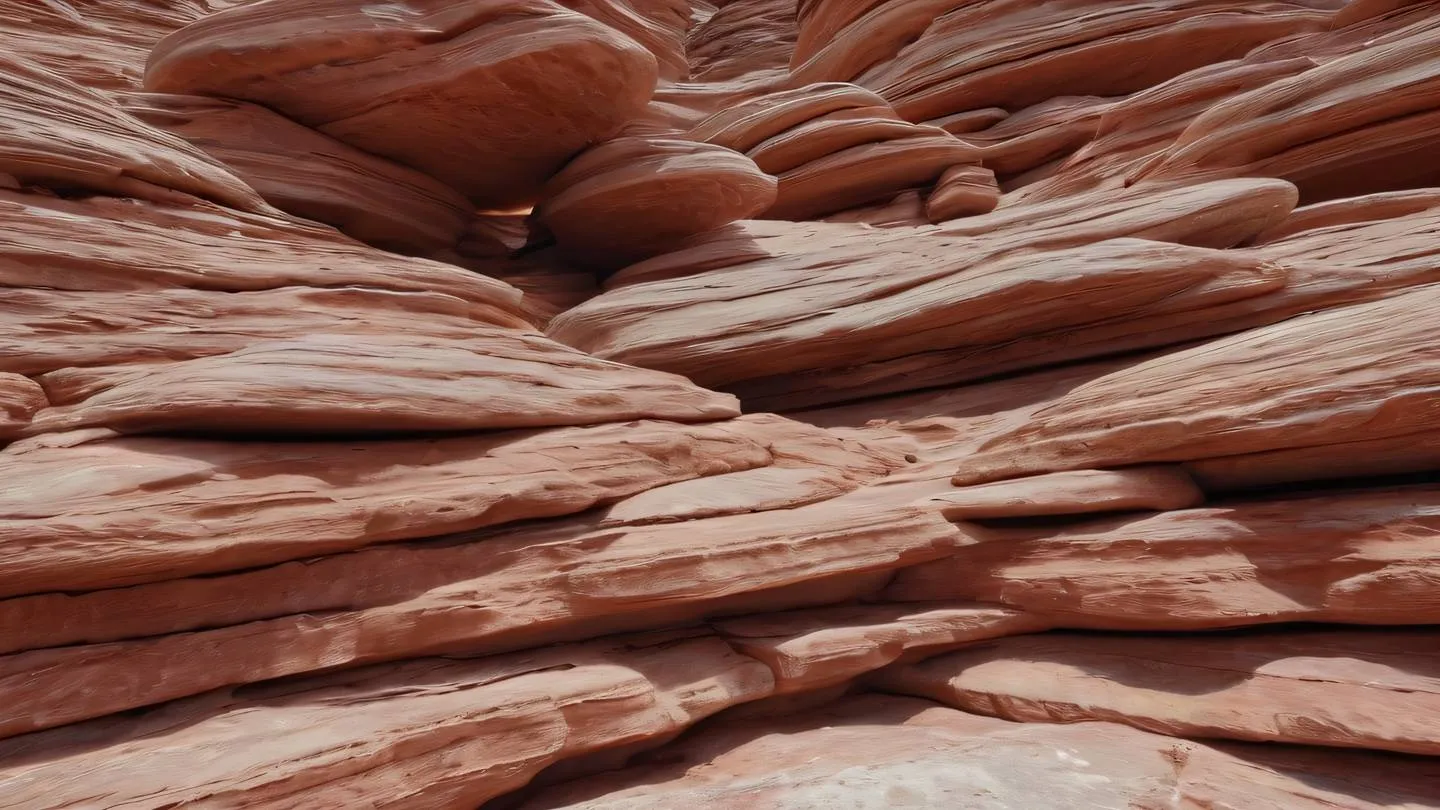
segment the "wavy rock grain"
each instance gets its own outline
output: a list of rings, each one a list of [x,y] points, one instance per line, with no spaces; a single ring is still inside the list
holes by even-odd
[[[581,154],[550,179],[535,214],[570,259],[578,265],[612,270],[676,248],[686,239],[767,210],[775,201],[776,181],[741,154],[720,147],[671,138],[624,137],[605,142]]]
[[[598,360],[538,336],[477,325],[469,337],[445,339],[315,334],[287,341],[259,341],[231,353],[175,363],[57,370],[39,377],[52,406],[36,416],[29,431],[35,434],[104,426],[124,433],[197,431],[223,434],[310,435],[476,430],[581,425],[642,419],[666,419],[685,422],[718,420],[740,415],[733,397],[703,390],[678,377]]]
[[[266,0],[227,8],[162,39],[152,52],[144,76],[147,91],[227,97],[260,103],[346,143],[416,168],[463,192],[483,207],[501,208],[531,202],[546,179],[586,145],[614,134],[649,101],[658,75],[655,57],[622,32],[547,0],[515,0],[502,5],[481,1],[402,0],[373,11],[345,0]]]
[[[1362,748],[1434,755],[1440,746],[1432,719],[1440,701],[1433,630],[1346,631],[1319,629],[1244,635],[1152,636],[1039,634],[989,641],[916,664],[903,665],[878,677],[884,688],[934,699],[968,711],[1015,720],[1046,722],[1112,721],[1168,735]]]
[[[789,718],[726,721],[714,724],[672,747],[670,761],[657,757],[620,772],[546,790],[522,806],[528,810],[657,810],[696,803],[727,810],[763,805],[785,807],[833,807],[839,802],[860,810],[960,806],[990,810],[1034,808],[1037,794],[1069,807],[1161,807],[1177,801],[1203,806],[1242,806],[1259,810],[1327,809],[1332,807],[1421,809],[1429,806],[1440,776],[1428,760],[1396,762],[1358,752],[1289,750],[1272,746],[1212,745],[1160,736],[1110,723],[1087,723],[1068,726],[1012,723],[943,708],[927,701],[866,695]]]
[[[1221,503],[1201,509],[1177,509],[1039,529],[997,529],[983,535],[985,542],[959,550],[952,558],[901,572],[886,593],[890,598],[922,600],[966,598],[1008,604],[1065,626],[1121,630],[1181,630],[1293,621],[1389,625],[1440,623],[1440,603],[1436,597],[1440,573],[1440,490],[1422,486],[1385,491],[1342,492],[1298,498]],[[959,517],[988,517],[996,513],[959,510]],[[1014,510],[1020,514],[1044,514],[1034,508]],[[1004,488],[1009,481],[970,489]]]
[[[63,291],[134,291],[187,289],[247,292],[291,287],[364,288],[402,292],[446,294],[472,305],[471,316],[496,325],[530,328],[521,292],[500,281],[442,263],[397,256],[355,242],[324,226],[196,205],[149,205],[133,201],[97,199],[67,200],[0,190],[0,286]]]
[[[258,193],[216,161],[183,140],[128,115],[113,100],[77,84],[26,59],[8,53],[0,57],[0,171],[23,183],[183,204],[191,196],[215,201],[242,211],[262,212],[270,210]]]
[[[1431,808],[1440,792],[1435,626],[1440,625],[1436,317],[1440,280],[1440,176],[1434,167],[1437,12],[1435,0],[397,0],[0,0],[0,250],[0,806],[17,810],[201,807],[350,808],[969,807]]]
[[[275,207],[295,215],[330,224],[361,241],[403,253],[422,254],[454,246],[472,219],[471,205],[461,195],[433,178],[347,145],[257,105],[230,100],[199,97],[135,93],[122,98],[122,107],[143,121],[177,135],[207,153],[235,173]]]
[[[44,765],[0,767],[0,807],[17,808],[92,803],[153,808],[198,802],[217,807],[288,807],[319,802],[344,806],[381,793],[407,806],[440,807],[473,806],[522,785],[546,766],[566,758],[618,746],[665,738],[728,706],[766,696],[772,687],[768,669],[716,640],[681,635],[470,661],[427,659],[280,684],[215,693],[129,718],[114,718],[0,745],[0,762],[43,759]],[[178,772],[166,765],[175,750],[216,751],[204,764]]]
[[[1027,425],[992,439],[956,473],[956,484],[971,484],[1030,473],[1152,461],[1183,461],[1406,436],[1428,431],[1437,400],[1440,358],[1430,339],[1429,315],[1440,302],[1440,288],[1430,285],[1376,302],[1327,310],[1170,354],[1081,386],[1035,414]],[[1403,458],[1392,472],[1406,472]]]

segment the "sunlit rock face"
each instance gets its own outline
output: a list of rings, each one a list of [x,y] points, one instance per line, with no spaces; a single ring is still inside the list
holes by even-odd
[[[0,808],[442,808],[500,810],[1075,808],[1435,808],[1440,794],[1440,168],[1440,4],[1398,1],[803,0],[255,0],[0,0],[0,689]]]

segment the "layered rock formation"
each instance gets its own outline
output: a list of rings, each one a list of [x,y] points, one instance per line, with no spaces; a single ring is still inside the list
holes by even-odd
[[[1408,1],[802,0],[510,0],[490,2],[303,0],[0,0],[0,536],[0,808],[768,808],[1440,808],[1440,350],[1440,172],[1435,166],[1440,3]]]

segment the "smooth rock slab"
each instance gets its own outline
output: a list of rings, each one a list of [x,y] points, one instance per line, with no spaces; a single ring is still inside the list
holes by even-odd
[[[1036,529],[997,529],[977,536],[985,541],[959,550],[951,558],[900,572],[886,592],[887,598],[908,600],[975,599],[1011,605],[1064,626],[1122,630],[1197,629],[1292,621],[1341,622],[1359,624],[1440,624],[1440,487],[1422,486],[1382,490],[1343,491],[1299,497],[1218,503],[1210,507],[1109,518]],[[970,489],[1000,488],[1010,481]]]
[[[1422,157],[1440,133],[1440,107],[1434,100],[1440,84],[1440,23],[1432,17],[1374,41],[1362,49],[1217,103],[1196,117],[1170,147],[1130,173],[1129,181],[1145,178],[1195,179],[1222,176],[1269,176],[1289,179],[1300,188],[1305,203],[1440,183],[1440,174]]]
[[[888,571],[941,558],[965,538],[943,519],[893,498],[877,500],[862,489],[844,496],[792,509],[641,526],[610,526],[592,515],[412,544],[395,544],[215,577],[178,580],[58,599],[46,595],[18,605],[21,616],[34,609],[60,611],[70,622],[41,615],[71,639],[92,629],[111,635],[182,626],[199,631],[33,650],[0,659],[0,738],[171,700],[221,687],[412,656],[500,652],[627,631],[679,626],[714,617],[842,602],[878,588]],[[60,635],[34,634],[44,644]],[[138,621],[122,622],[121,609]],[[257,659],[255,649],[274,651]]]
[[[1440,709],[1440,637],[1434,630],[1367,630],[1293,629],[1259,633],[1150,636],[1058,633],[1013,637],[984,642],[916,664],[902,665],[876,676],[878,685],[888,690],[931,698],[964,710],[1025,722],[1066,723],[1094,720],[1117,722],[1167,735],[1374,749],[1426,755],[1440,754],[1440,730],[1433,721]]]
[[[286,287],[251,292],[179,288],[72,290],[36,287],[3,289],[6,306],[0,310],[0,369],[34,376],[62,369],[150,364],[149,372],[156,373],[177,361],[233,353],[254,344],[301,340],[310,335],[346,335],[362,345],[366,339],[391,340],[405,334],[418,341],[462,344],[477,334],[502,332],[489,323],[495,312],[489,307],[444,293],[402,292],[360,287]]]
[[[19,55],[0,53],[0,172],[25,183],[73,192],[78,191],[182,203],[195,196],[245,211],[262,212],[270,210],[258,193],[220,163],[187,142],[125,113],[114,100],[73,82]]]
[[[658,76],[655,57],[622,32],[547,0],[406,0],[369,7],[345,0],[267,0],[232,7],[207,17],[161,40],[152,51],[144,79],[147,91],[227,97],[259,103],[351,145],[414,167],[463,192],[482,207],[501,208],[531,203],[545,180],[585,147],[613,135],[648,103]]]
[[[617,639],[601,644],[470,660],[426,659],[276,684],[217,692],[128,717],[110,718],[0,743],[0,807],[30,810],[79,806],[165,809],[180,804],[218,808],[351,807],[361,805],[430,808],[472,807],[523,785],[543,768],[563,760],[616,747],[658,742],[727,707],[766,696],[773,686],[768,669],[717,639],[691,634]]]
[[[284,341],[260,341],[232,353],[174,363],[58,370],[40,377],[53,405],[35,418],[29,433],[58,432],[88,427],[108,427],[121,432],[181,432],[320,435],[550,427],[652,419],[692,422],[726,419],[741,413],[733,397],[703,390],[680,377],[599,360],[537,335],[477,325],[469,339],[442,340],[391,335],[315,335]]]
[[[358,287],[399,292],[443,293],[474,305],[472,316],[495,325],[530,328],[521,292],[503,282],[447,264],[392,254],[358,243],[325,226],[261,216],[206,205],[157,205],[131,200],[66,200],[0,190],[0,288],[118,292],[182,287],[199,290],[254,291],[291,287],[341,288]]]
[[[914,660],[980,640],[1047,629],[1045,621],[1010,608],[978,604],[939,603],[928,605],[863,605],[777,613],[715,622],[714,627],[738,650],[769,665],[776,679],[776,695],[800,692],[836,686],[901,659]]]
[[[895,358],[941,347],[972,347],[985,372],[1002,372],[1004,352],[1034,360],[1041,353],[1021,339],[1133,318],[1153,317],[1262,294],[1284,286],[1283,270],[1235,254],[1135,240],[1117,240],[1047,253],[1043,260],[1029,253],[986,260],[986,246],[966,239],[888,229],[889,239],[872,238],[861,248],[863,231],[836,250],[759,262],[684,278],[635,284],[612,290],[553,319],[548,330],[554,338],[602,357],[680,373],[712,388],[759,378]],[[686,306],[658,309],[657,303],[678,300]]]
[[[406,254],[422,254],[454,246],[472,219],[472,207],[462,195],[429,176],[355,148],[288,119],[264,107],[228,99],[137,93],[122,98],[121,105],[137,118],[183,138],[229,168],[275,207],[296,215],[332,225],[363,242]]]
[[[926,701],[880,696],[859,696],[788,718],[713,720],[688,737],[626,769],[544,789],[521,806],[525,810],[660,810],[692,806],[731,810],[763,807],[790,810],[926,810],[949,807],[982,810],[1035,810],[1040,807],[1110,810],[1117,808],[1242,807],[1249,810],[1428,809],[1440,787],[1440,773],[1430,759],[1392,759],[1361,752],[1303,750],[1247,745],[1209,745],[1155,735],[1111,723],[1086,723],[1069,726],[1012,723],[939,707]]]
[[[761,213],[775,201],[776,181],[745,156],[725,148],[673,138],[622,137],[597,145],[578,156],[546,184],[543,201],[537,206],[536,215],[572,262],[584,267],[613,270],[675,248],[685,239]]]
[[[0,584],[2,595],[109,587],[238,569],[517,520],[567,514],[675,480],[766,465],[771,454],[743,428],[643,422],[468,437],[343,443],[235,443],[171,438],[127,439],[0,453],[0,548],[7,560]]]
[[[1178,467],[1157,465],[1111,470],[1093,470],[1062,472],[955,489],[928,500],[950,520],[978,520],[1068,515],[1098,512],[1181,509],[1197,505],[1204,500],[1204,495],[1188,474]]]
[[[1080,386],[1034,413],[1026,424],[990,440],[956,472],[955,484],[965,485],[1042,472],[1161,461],[1181,461],[1399,437],[1423,432],[1431,426],[1440,396],[1440,351],[1433,340],[1433,313],[1440,304],[1440,286],[1430,284],[1375,302],[1330,309],[1206,343],[1127,368]]]

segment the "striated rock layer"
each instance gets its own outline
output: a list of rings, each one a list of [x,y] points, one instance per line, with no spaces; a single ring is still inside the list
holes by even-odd
[[[1436,168],[1440,4],[1429,0],[731,0],[0,0],[0,809],[225,808],[915,808],[1440,808],[1440,352],[1440,175]]]

